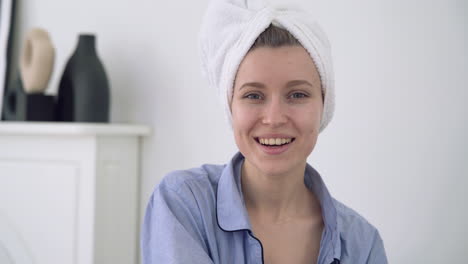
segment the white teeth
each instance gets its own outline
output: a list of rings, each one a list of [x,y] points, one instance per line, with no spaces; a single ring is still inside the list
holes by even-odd
[[[259,142],[264,145],[281,145],[286,144],[291,142],[293,140],[290,138],[259,138]]]

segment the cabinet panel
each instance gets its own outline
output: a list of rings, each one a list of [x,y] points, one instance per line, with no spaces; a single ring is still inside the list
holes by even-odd
[[[138,156],[138,139],[127,137],[104,137],[98,139],[98,164],[97,168],[98,174],[96,181],[96,189],[100,191],[96,193],[96,200],[95,245],[96,249],[95,256],[95,263],[109,263],[118,264],[137,263],[138,253],[138,238],[137,233],[139,221],[138,220],[138,186],[139,180],[137,164]]]
[[[79,264],[92,264],[111,263],[118,264],[137,263],[138,255],[138,198],[140,137],[149,133],[149,128],[143,126],[104,124],[2,122],[0,126],[0,264],[19,263],[47,264],[54,263]]]
[[[21,252],[27,252],[25,258],[29,257],[36,264],[61,263],[76,263],[76,255],[78,194],[79,166],[75,162],[12,159],[0,159],[0,233],[0,246],[4,252],[0,256],[9,255],[11,259]],[[13,259],[14,263],[20,263],[18,259]]]

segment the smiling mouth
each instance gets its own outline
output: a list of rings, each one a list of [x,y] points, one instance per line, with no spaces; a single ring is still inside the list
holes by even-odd
[[[295,138],[258,138],[258,137],[254,139],[260,144],[264,146],[271,147],[275,147],[287,145],[293,142],[294,142]]]

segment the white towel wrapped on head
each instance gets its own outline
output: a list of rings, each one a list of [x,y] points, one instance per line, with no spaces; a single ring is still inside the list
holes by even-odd
[[[272,24],[288,30],[310,54],[319,72],[324,96],[324,108],[320,128],[321,132],[331,120],[334,110],[334,78],[330,46],[326,35],[310,14],[288,6],[269,5],[260,0],[211,0],[203,20],[199,36],[200,52],[203,73],[207,78],[210,86],[218,90],[229,121],[231,124],[231,114],[229,105],[233,90],[233,86],[238,68],[243,59],[259,35]]]

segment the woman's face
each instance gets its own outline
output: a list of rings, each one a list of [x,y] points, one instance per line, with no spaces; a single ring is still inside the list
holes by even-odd
[[[320,78],[314,63],[306,50],[300,46],[286,46],[278,48],[264,47],[254,49],[247,54],[239,67],[234,86],[233,97],[231,102],[232,122],[236,143],[241,153],[246,157],[245,163],[268,175],[279,175],[304,169],[308,155],[312,152],[318,136],[323,107]]]

